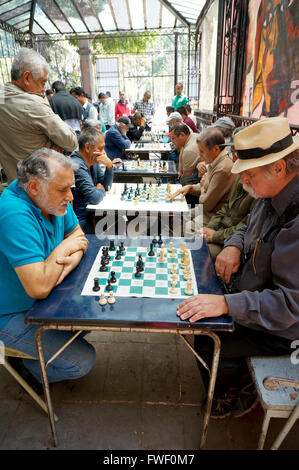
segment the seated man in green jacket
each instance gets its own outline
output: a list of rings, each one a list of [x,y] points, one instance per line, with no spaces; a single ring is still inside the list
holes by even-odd
[[[232,188],[227,201],[217,213],[212,217],[207,225],[200,231],[202,236],[205,238],[213,261],[215,261],[218,255],[223,248],[225,239],[234,234],[234,232],[247,223],[248,216],[256,203],[256,199],[245,190],[241,182],[241,176],[238,176]],[[233,161],[237,160],[232,141],[227,144],[231,146],[231,150],[228,154],[232,155]]]

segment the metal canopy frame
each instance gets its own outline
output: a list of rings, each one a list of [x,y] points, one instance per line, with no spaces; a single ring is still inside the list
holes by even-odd
[[[197,21],[202,11],[210,0],[30,0],[0,0],[0,28],[4,29],[3,23],[13,27],[17,31],[33,36],[51,36],[57,34],[67,36],[86,36],[114,33],[153,30],[184,28],[195,29]]]

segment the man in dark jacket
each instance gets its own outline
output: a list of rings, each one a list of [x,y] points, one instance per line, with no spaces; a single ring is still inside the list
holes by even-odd
[[[130,148],[131,142],[126,135],[129,129],[130,122],[129,117],[123,116],[119,118],[117,123],[110,127],[106,133],[105,138],[105,150],[108,157],[112,160],[116,158],[122,158],[124,150]]]
[[[251,410],[255,402],[254,385],[248,381],[249,374],[245,358],[256,355],[261,356],[290,355],[293,348],[292,343],[299,338],[299,273],[298,269],[299,255],[299,147],[293,138],[287,118],[274,117],[266,119],[262,119],[244,129],[234,136],[234,146],[237,152],[238,160],[233,164],[232,173],[241,174],[241,182],[248,192],[259,199],[249,217],[248,222],[225,241],[224,248],[215,261],[215,269],[227,289],[227,293],[223,295],[201,294],[191,297],[178,306],[178,315],[183,320],[197,321],[204,318],[229,314],[234,320],[235,331],[230,334],[219,334],[221,341],[221,351],[211,417],[222,418],[231,414],[236,418]],[[195,348],[201,357],[210,365],[213,354],[209,344],[204,340],[199,343],[195,336]],[[207,385],[207,377],[203,375],[204,381]]]
[[[140,140],[142,136],[145,129],[146,121],[144,117],[140,112],[136,112],[132,117],[130,116],[129,118],[131,122],[131,124],[127,133],[127,136],[131,142]]]
[[[80,124],[82,117],[83,112],[83,108],[77,99],[70,95],[66,89],[63,83],[59,81],[55,81],[52,85],[52,89],[54,94],[49,100],[49,103],[54,113],[58,114],[62,120],[78,133],[80,130]]]

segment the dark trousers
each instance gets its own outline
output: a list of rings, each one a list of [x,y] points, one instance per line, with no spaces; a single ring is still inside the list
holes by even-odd
[[[232,387],[238,387],[242,386],[242,378],[249,372],[246,359],[251,356],[261,356],[265,357],[270,356],[290,355],[293,350],[290,348],[291,340],[260,331],[254,330],[235,323],[235,330],[233,333],[225,332],[217,332],[221,342],[220,358],[215,388],[215,396],[222,394]],[[194,336],[194,346],[199,355],[204,359],[207,364],[211,367],[213,355],[213,341],[208,337],[197,335]],[[209,373],[198,363],[206,391],[208,390],[209,378]]]

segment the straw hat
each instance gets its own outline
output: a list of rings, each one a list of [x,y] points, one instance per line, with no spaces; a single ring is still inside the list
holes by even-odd
[[[249,169],[266,165],[274,162],[282,158],[295,150],[299,147],[294,141],[291,132],[288,119],[280,117],[271,117],[273,118],[262,119],[238,132],[234,137],[234,146],[239,159],[233,164],[232,173],[239,173]]]

